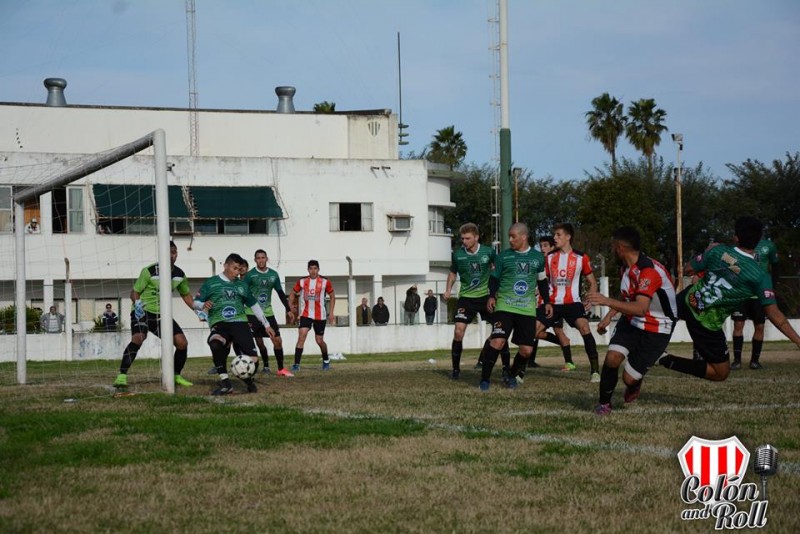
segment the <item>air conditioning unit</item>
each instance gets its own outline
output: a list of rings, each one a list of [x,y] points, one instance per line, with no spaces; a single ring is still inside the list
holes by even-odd
[[[389,232],[408,232],[412,230],[413,226],[413,217],[409,215],[403,214],[394,214],[389,216]]]
[[[194,233],[193,222],[189,219],[174,219],[170,221],[171,225],[172,235],[190,235]]]

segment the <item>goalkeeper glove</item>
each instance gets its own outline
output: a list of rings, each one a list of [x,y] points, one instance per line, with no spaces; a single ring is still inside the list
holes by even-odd
[[[139,299],[135,301],[134,306],[134,315],[137,320],[141,319],[145,316],[145,312],[143,303],[141,299]]]

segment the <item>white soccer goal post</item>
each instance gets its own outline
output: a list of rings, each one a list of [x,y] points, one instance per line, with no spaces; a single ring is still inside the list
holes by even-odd
[[[154,151],[156,223],[158,246],[159,273],[171,273],[169,211],[165,132],[159,129],[135,141],[95,156],[85,164],[62,173],[43,182],[26,188],[14,194],[16,275],[15,303],[16,307],[17,384],[27,384],[26,295],[27,278],[25,250],[24,205],[27,200],[37,199],[40,195],[50,192],[112,165],[152,146]],[[171,276],[159,276],[160,301],[161,377],[163,390],[174,394],[173,343],[173,325]],[[71,320],[66,320],[67,340],[71,339]],[[70,291],[69,274],[65,285],[66,291]],[[71,343],[67,342],[67,351],[71,350]]]

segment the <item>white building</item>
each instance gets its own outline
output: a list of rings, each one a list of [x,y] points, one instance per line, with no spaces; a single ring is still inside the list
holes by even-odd
[[[382,295],[390,309],[392,323],[402,321],[402,301],[409,285],[417,284],[421,294],[429,288],[443,293],[451,249],[451,235],[442,222],[444,210],[451,206],[450,185],[456,175],[443,167],[420,160],[399,160],[397,118],[389,109],[332,113],[220,110],[196,110],[198,156],[190,156],[190,110],[178,109],[0,103],[0,251],[0,301],[13,304],[15,271],[12,192],[72,167],[84,157],[129,143],[159,128],[166,132],[170,193],[170,223],[179,252],[178,265],[187,273],[193,290],[220,268],[228,253],[237,252],[249,259],[259,247],[268,251],[271,266],[282,275],[287,294],[296,279],[306,275],[307,260],[318,259],[323,275],[333,280],[337,298],[334,312],[340,325],[346,323],[352,296],[357,304],[365,296],[371,305]],[[68,263],[73,289],[73,317],[77,329],[87,329],[110,301],[128,326],[129,292],[142,267],[156,260],[152,157],[145,151],[25,205],[25,225],[36,217],[41,232],[26,235],[28,292],[31,304],[46,310],[54,302],[64,312],[63,287]],[[176,303],[175,316],[183,325],[197,323],[190,310]],[[355,295],[348,295],[348,276],[355,279]],[[437,321],[447,312],[442,302]],[[279,321],[284,316],[281,304],[277,305]]]

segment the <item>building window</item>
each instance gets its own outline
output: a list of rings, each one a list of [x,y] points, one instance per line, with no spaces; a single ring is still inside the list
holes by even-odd
[[[0,186],[0,232],[5,233],[9,233],[13,232],[13,213],[12,186]]]
[[[84,230],[84,212],[83,191],[83,187],[68,187],[67,192],[68,227],[68,233],[82,233]]]
[[[330,231],[334,232],[343,231],[373,231],[373,203],[331,203],[329,207],[330,215]]]
[[[235,219],[225,219],[224,222],[224,234],[243,235],[247,235],[249,232],[249,225],[247,220]]]
[[[444,212],[443,208],[439,207],[428,207],[429,225],[429,234],[445,234],[444,216]]]

